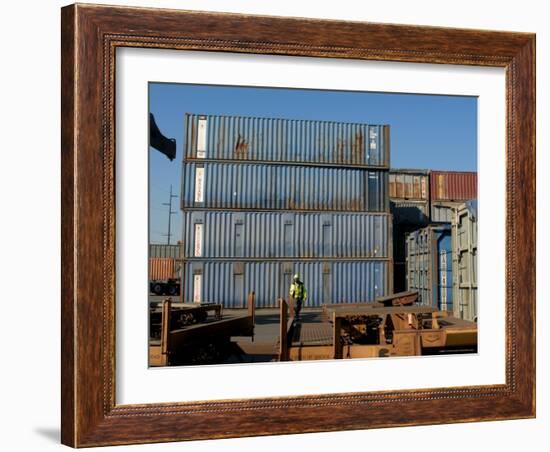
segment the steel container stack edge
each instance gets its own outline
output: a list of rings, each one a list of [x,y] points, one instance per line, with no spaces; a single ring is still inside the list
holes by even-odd
[[[195,163],[185,162],[183,172],[182,209],[204,208],[213,209],[293,210],[373,212],[389,212],[387,171],[369,171],[357,169],[308,166],[284,166],[267,164],[241,163],[219,163],[215,162]]]
[[[221,303],[227,308],[245,308],[248,291],[252,288],[255,292],[255,300],[257,308],[273,308],[278,306],[277,298],[288,298],[288,290],[294,273],[300,273],[303,277],[307,289],[308,295],[305,307],[318,307],[325,303],[342,303],[367,302],[390,293],[391,269],[390,260],[366,261],[311,261],[287,260],[283,262],[266,260],[257,261],[188,260],[184,266],[184,281],[185,299],[195,302],[212,303]]]
[[[187,160],[200,159],[271,162],[289,165],[309,163],[323,165],[336,165],[389,168],[389,126],[321,121],[229,116],[186,114],[186,135],[185,156]]]
[[[453,284],[454,316],[468,320],[477,320],[477,205],[477,201],[472,201],[461,205],[456,209],[454,220],[452,225],[453,237]]]
[[[419,300],[422,305],[432,306],[444,311],[453,311],[453,270],[451,229],[450,225],[443,225],[435,226],[431,225],[420,230],[412,232],[407,235],[406,247],[407,251],[407,278],[408,290],[415,290],[419,292]]]
[[[205,211],[185,211],[184,216],[184,230],[185,256],[190,257],[217,258],[277,258],[281,257],[302,258],[324,257],[351,258],[391,258],[391,218],[389,214],[356,213],[278,212]]]

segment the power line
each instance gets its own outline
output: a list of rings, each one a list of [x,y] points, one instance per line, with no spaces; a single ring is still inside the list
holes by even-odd
[[[173,198],[177,198],[177,195],[173,195],[172,192],[172,185],[170,185],[169,199],[169,203],[162,203],[162,205],[168,206],[168,233],[164,235],[167,236],[167,244],[170,245],[171,235],[171,217],[172,215],[177,213],[176,211],[172,211],[172,200]]]

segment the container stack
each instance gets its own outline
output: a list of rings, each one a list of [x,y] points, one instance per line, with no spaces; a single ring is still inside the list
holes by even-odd
[[[308,291],[306,306],[319,306],[324,303],[365,302],[389,294],[392,282],[392,240],[388,190],[389,152],[389,126],[298,120],[186,114],[186,139],[183,165],[181,207],[183,211],[184,297],[186,301],[222,303],[226,308],[246,307],[246,293],[255,291],[257,307],[276,307],[278,297],[286,298],[293,274],[299,273]]]
[[[391,169],[389,175],[390,210],[393,220],[393,249],[394,271],[394,291],[399,292],[407,290],[406,281],[407,276],[406,267],[406,252],[405,243],[407,234],[429,224],[430,210],[429,171],[418,169]]]
[[[477,319],[477,172],[467,172],[405,170],[392,170],[390,177],[390,194],[394,225],[395,289],[419,290],[419,299],[422,304],[453,312],[456,317],[471,320]],[[425,200],[409,199],[412,188],[406,189],[407,184],[418,184],[410,175],[418,177],[422,188],[426,182],[428,196]],[[404,255],[406,272],[403,272],[401,261]],[[418,208],[414,211],[409,209],[414,205]]]

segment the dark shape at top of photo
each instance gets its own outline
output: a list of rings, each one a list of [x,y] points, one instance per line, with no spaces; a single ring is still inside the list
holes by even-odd
[[[168,138],[164,136],[157,125],[153,114],[150,112],[150,122],[149,127],[150,141],[150,145],[157,150],[165,155],[171,161],[175,159],[176,155],[176,140],[173,138]]]

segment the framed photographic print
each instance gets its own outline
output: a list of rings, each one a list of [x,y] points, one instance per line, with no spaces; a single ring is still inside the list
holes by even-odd
[[[76,447],[355,429],[533,417],[535,413],[535,38],[533,34],[87,5],[62,8],[62,443]]]

